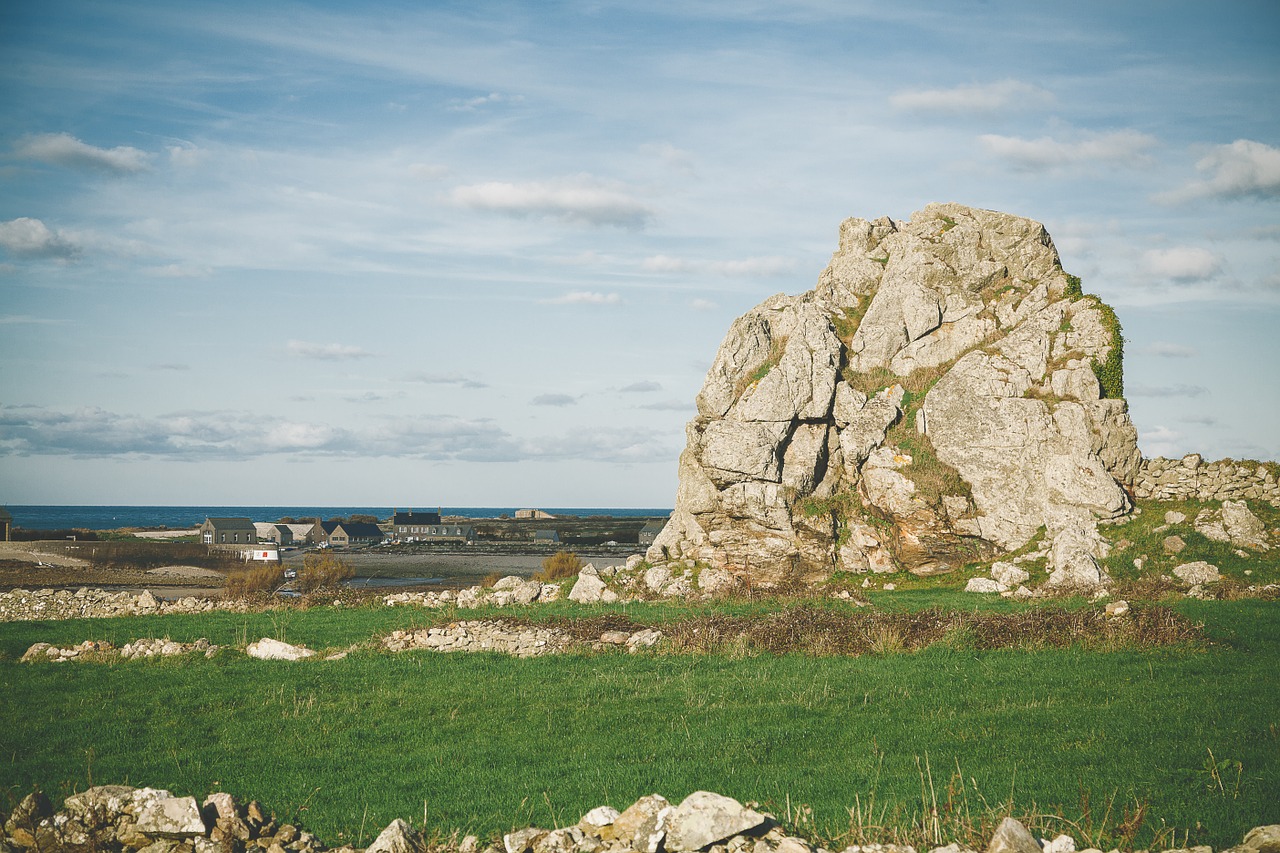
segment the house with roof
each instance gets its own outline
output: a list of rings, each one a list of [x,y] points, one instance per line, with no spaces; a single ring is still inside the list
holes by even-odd
[[[246,517],[207,517],[199,529],[202,542],[207,545],[254,545],[257,540],[257,530],[253,521]]]
[[[441,525],[441,515],[439,511],[433,512],[416,512],[411,509],[405,512],[393,511],[392,524],[392,534],[397,538],[403,539],[425,535],[428,527]]]
[[[330,522],[321,522],[318,526],[323,534],[322,542],[334,548],[344,548],[359,545],[371,545],[380,543],[384,537],[384,533],[377,524],[366,522]],[[316,535],[319,539],[320,532]]]
[[[283,547],[294,545],[293,533],[289,525],[265,522],[255,522],[255,526],[258,540],[265,542],[273,542],[277,545]]]
[[[553,529],[540,529],[535,531],[534,538],[535,543],[540,544],[555,544],[560,542],[560,537],[558,532]]]
[[[667,523],[665,519],[647,522],[638,534],[638,544],[642,547],[647,547],[652,545]]]

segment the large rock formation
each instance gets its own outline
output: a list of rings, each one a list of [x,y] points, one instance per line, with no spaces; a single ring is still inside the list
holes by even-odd
[[[1140,457],[1120,386],[1121,330],[1113,312],[1064,272],[1045,227],[1031,220],[954,204],[932,204],[907,221],[848,219],[841,225],[839,247],[814,289],[798,296],[774,295],[732,323],[705,381],[680,462],[676,511],[647,554],[651,562],[687,557],[740,573],[755,582],[818,578],[838,570],[942,572],[962,562],[1020,548],[1046,528],[1054,583],[1095,585],[1106,580],[1097,563],[1107,547],[1094,528],[1097,520],[1124,516]]]

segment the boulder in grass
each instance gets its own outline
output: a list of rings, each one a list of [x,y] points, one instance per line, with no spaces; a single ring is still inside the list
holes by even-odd
[[[265,660],[281,660],[292,661],[310,657],[316,654],[313,650],[294,645],[270,638],[263,638],[251,644],[246,648],[246,653],[252,657]]]

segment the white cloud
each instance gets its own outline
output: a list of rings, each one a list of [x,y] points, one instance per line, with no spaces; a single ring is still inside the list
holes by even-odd
[[[77,255],[81,249],[63,234],[49,229],[40,219],[21,217],[7,222],[0,222],[0,246],[15,255],[22,256],[68,259]]]
[[[92,146],[66,133],[31,135],[20,140],[15,150],[18,156],[51,164],[71,168],[122,173],[135,173],[147,168],[150,157],[146,152],[127,146],[105,149]]]
[[[1075,141],[1064,141],[1045,136],[1035,140],[990,134],[979,136],[981,143],[992,154],[1007,161],[1020,170],[1041,171],[1087,163],[1102,163],[1126,166],[1139,166],[1148,162],[1147,152],[1159,143],[1154,137],[1132,130],[1122,130],[1106,133],[1083,133]]]
[[[642,229],[653,216],[652,211],[616,184],[604,182],[587,174],[549,181],[516,183],[490,182],[456,187],[449,196],[453,202],[467,208],[518,217],[539,216],[599,226],[607,225],[631,229]]]
[[[586,291],[573,291],[551,299],[542,301],[546,304],[576,304],[599,305],[611,305],[618,304],[622,301],[619,293],[605,293]]]
[[[1007,111],[1031,109],[1049,106],[1055,102],[1054,96],[1045,89],[1017,80],[1007,79],[993,83],[968,85],[945,89],[911,90],[896,93],[889,98],[890,105],[895,109],[914,112],[933,112],[959,114],[989,114]]]
[[[643,270],[661,273],[672,273],[687,272],[695,269],[696,264],[690,261],[665,255],[657,255],[643,259],[640,265]]]
[[[1169,342],[1158,341],[1137,348],[1135,352],[1159,357],[1178,358],[1185,358],[1199,355],[1198,350],[1193,347]]]
[[[690,302],[690,306],[697,311],[711,311],[719,307],[716,302],[702,298],[696,298]]]
[[[287,349],[290,354],[295,356],[323,360],[346,360],[372,357],[373,353],[369,352],[358,346],[346,345],[336,343],[322,344],[297,340],[290,340],[287,345]]]
[[[748,257],[740,260],[718,261],[705,261],[679,258],[666,255],[654,255],[641,260],[640,266],[644,271],[668,274],[704,272],[729,277],[767,278],[792,273],[797,267],[797,262],[793,259],[777,256]]]
[[[640,152],[658,158],[664,165],[673,170],[685,174],[692,174],[694,170],[694,162],[691,153],[664,142],[647,144],[640,146]]]
[[[1222,271],[1224,263],[1222,257],[1202,248],[1182,246],[1165,249],[1153,249],[1144,253],[1142,263],[1144,270],[1155,276],[1169,279],[1182,283],[1203,281],[1212,278]]]
[[[1149,458],[1160,456],[1175,458],[1182,455],[1181,449],[1184,438],[1183,434],[1161,425],[1157,425],[1151,428],[1139,432],[1139,442],[1142,448],[1143,456]]]
[[[201,164],[206,158],[206,151],[190,144],[168,146],[167,150],[172,165],[183,168],[190,168]]]
[[[1270,199],[1280,198],[1280,149],[1257,141],[1239,139],[1228,145],[1216,146],[1196,164],[1196,170],[1209,176],[1204,180],[1193,182],[1179,190],[1157,196],[1157,200],[1175,203],[1202,198],[1237,199],[1245,198]]]
[[[511,103],[517,103],[523,100],[522,96],[512,96],[497,92],[492,92],[488,94],[467,99],[455,99],[450,102],[448,108],[453,111],[460,111],[469,112],[492,104]]]
[[[715,273],[725,276],[740,277],[773,277],[792,272],[797,266],[796,262],[791,259],[777,256],[764,256],[762,257],[752,257],[735,261],[722,261],[709,263],[708,268]]]

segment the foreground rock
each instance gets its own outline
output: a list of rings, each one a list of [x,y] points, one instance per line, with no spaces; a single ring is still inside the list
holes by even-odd
[[[200,807],[194,797],[178,797],[165,790],[111,785],[95,787],[69,797],[57,813],[43,793],[28,794],[0,824],[0,850],[38,851],[42,853],[106,853],[145,850],[149,853],[229,853],[258,850],[270,853],[318,853],[331,849],[353,851],[353,847],[329,848],[309,832],[289,824],[280,824],[255,801],[243,805],[228,793],[216,792],[206,797]],[[588,811],[576,825],[551,829],[530,827],[505,834],[500,847],[508,853],[736,853],[832,853],[802,838],[787,835],[774,818],[721,794],[698,790],[675,806],[657,793],[640,799],[622,812],[605,805]],[[438,833],[432,836],[397,818],[379,833],[364,853],[478,852],[481,842],[473,835],[442,842]],[[987,853],[1075,853],[1074,838],[1063,834],[1041,844],[1020,821],[1005,817],[987,846]],[[1268,825],[1251,829],[1232,853],[1280,853],[1280,825]],[[872,844],[845,848],[843,853],[917,853],[910,845]],[[969,847],[956,844],[933,848],[932,853],[964,853]],[[1213,853],[1210,847],[1196,847],[1197,853]]]
[[[840,228],[840,245],[815,289],[796,297],[774,296],[733,322],[705,380],[680,461],[675,513],[648,552],[650,562],[689,557],[757,583],[820,579],[834,572],[888,572],[940,564],[951,566],[1024,546],[1042,526],[1047,530],[1052,585],[1093,588],[1109,580],[1097,563],[1108,551],[1094,524],[1125,515],[1132,507],[1126,493],[1140,464],[1135,431],[1120,393],[1120,331],[1113,312],[1066,275],[1044,226],[1015,216],[948,204],[927,206],[908,221],[847,219]]]

